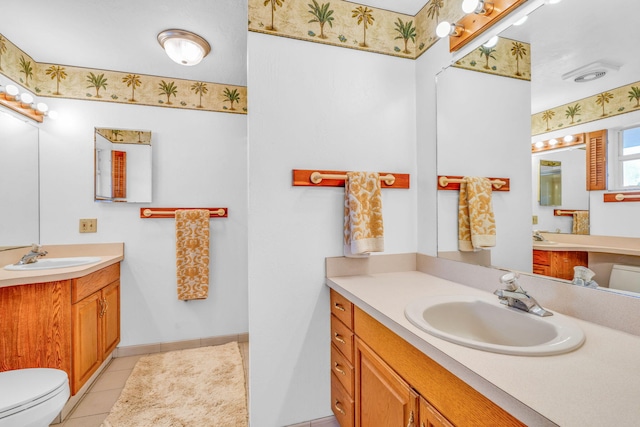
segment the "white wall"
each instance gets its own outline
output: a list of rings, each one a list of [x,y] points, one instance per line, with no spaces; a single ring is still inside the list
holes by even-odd
[[[122,346],[175,341],[248,332],[247,295],[247,215],[246,116],[242,115],[59,99],[49,99],[48,104],[62,116],[56,121],[47,120],[40,128],[41,242],[45,244],[125,242],[125,258],[121,266]],[[153,131],[153,204],[108,203],[94,202],[94,127],[145,129]],[[229,207],[229,219],[211,219],[211,252],[209,296],[207,300],[186,302],[177,300],[175,273],[175,222],[171,219],[140,219],[140,207],[165,207]],[[78,218],[97,218],[98,231],[94,234],[78,234]]]
[[[630,237],[640,237],[640,228],[636,225],[640,214],[640,202],[608,203],[603,202],[603,195],[608,191],[591,191],[589,203],[590,219],[590,234],[595,235]],[[605,129],[617,129],[635,126],[640,126],[640,110],[629,113],[587,123],[562,130],[534,136],[532,142],[554,138],[561,137],[569,133],[574,134]]]
[[[249,245],[250,415],[252,427],[281,426],[331,415],[330,380],[329,292],[324,283],[324,257],[342,255],[343,188],[291,187],[291,169],[366,170],[410,173],[413,181],[416,172],[415,61],[253,33],[248,34],[249,133]],[[416,252],[416,189],[413,183],[410,190],[383,190],[385,253]]]
[[[583,147],[565,150],[556,150],[533,154],[531,158],[532,184],[532,214],[538,217],[538,224],[532,224],[532,230],[549,231],[554,232],[557,228],[562,233],[572,233],[573,225],[573,216],[554,216],[555,209],[567,210],[589,210],[589,193],[586,189],[586,151]],[[557,206],[541,206],[539,202],[539,173],[541,160],[557,161],[561,162],[561,204]]]
[[[492,199],[496,225],[496,246],[490,249],[492,265],[531,272],[531,238],[529,229],[521,226],[531,222],[531,174],[528,166],[530,162],[530,101],[530,82],[450,67],[437,77],[437,175],[501,177],[510,179],[510,192],[493,192]],[[438,251],[457,251],[457,222],[459,191],[438,191]]]

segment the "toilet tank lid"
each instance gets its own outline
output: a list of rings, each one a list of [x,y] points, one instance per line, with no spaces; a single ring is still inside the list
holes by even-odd
[[[625,265],[619,264],[614,264],[613,267],[614,271],[616,269],[625,270],[629,271],[640,272],[640,266]]]
[[[0,372],[0,418],[8,415],[8,413],[13,413],[16,408],[32,406],[39,400],[47,400],[61,390],[68,389],[68,376],[65,371],[48,368],[30,368],[28,369],[19,369],[10,371]]]

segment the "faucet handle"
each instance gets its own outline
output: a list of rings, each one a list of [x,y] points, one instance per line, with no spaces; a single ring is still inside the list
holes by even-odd
[[[509,272],[500,277],[500,282],[504,285],[507,290],[513,291],[517,289],[518,289],[519,285],[517,284],[518,274],[514,272]]]

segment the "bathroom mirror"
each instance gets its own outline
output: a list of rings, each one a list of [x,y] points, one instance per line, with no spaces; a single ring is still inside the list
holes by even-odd
[[[507,97],[511,88],[493,87],[493,92],[485,93],[485,85],[493,85],[493,81],[467,86],[464,80],[481,78],[468,76],[481,73],[447,67],[436,80],[438,110],[437,144],[437,174],[475,175],[478,163],[496,165],[489,171],[483,170],[490,176],[499,177],[504,147],[520,143],[529,154],[529,165],[521,161],[522,157],[518,154],[519,167],[527,169],[529,180],[517,180],[510,176],[512,197],[522,203],[521,193],[527,192],[529,213],[525,216],[519,215],[517,234],[523,229],[527,234],[526,251],[512,252],[508,257],[498,256],[498,246],[491,250],[491,259],[476,259],[476,255],[462,257],[461,261],[531,272],[531,232],[535,229],[571,233],[571,216],[554,216],[553,211],[560,208],[591,211],[592,230],[605,231],[591,233],[600,235],[640,237],[635,231],[625,235],[623,230],[637,230],[632,221],[625,217],[611,225],[609,210],[603,204],[601,192],[585,192],[585,179],[573,177],[586,171],[568,172],[573,161],[567,157],[585,155],[583,149],[554,153],[550,151],[543,156],[531,155],[531,142],[560,137],[569,132],[578,133],[606,128],[600,120],[560,129],[532,137],[530,127],[528,138],[514,137],[500,147],[493,144],[490,150],[472,157],[466,156],[464,147],[456,154],[467,160],[458,161],[458,170],[447,169],[453,159],[444,156],[457,155],[442,146],[449,144],[460,144],[446,135],[452,127],[474,129],[475,135],[468,136],[487,149],[486,142],[505,133],[513,132],[512,117],[520,116],[520,110],[495,112],[492,105],[494,95]],[[536,113],[640,80],[640,58],[629,53],[635,50],[632,43],[640,37],[638,26],[632,23],[640,10],[636,2],[613,0],[605,5],[594,0],[564,0],[557,4],[544,4],[530,14],[524,25],[507,29],[500,35],[512,39],[530,43],[532,66],[532,77],[529,95],[524,96],[512,91],[511,96],[521,98],[529,110],[529,118]],[[562,164],[562,206],[541,206],[538,202],[539,159],[558,161]],[[449,252],[455,249],[455,215],[440,215],[443,209],[451,210],[456,195],[442,194],[448,192],[438,191],[438,256],[451,257]],[[590,82],[580,83],[561,79],[563,75],[582,66],[599,62],[617,63],[620,67],[601,78]],[[459,103],[451,114],[457,119],[445,128],[441,126],[441,97]],[[639,121],[638,113],[618,115],[618,126],[629,126]],[[478,122],[483,119],[494,127],[490,136],[478,137]],[[456,82],[441,85],[441,77],[452,69],[459,74]],[[494,208],[498,217],[503,209],[495,206],[506,196],[496,192],[494,196]],[[495,217],[499,227],[503,225],[504,218]],[[593,19],[593,10],[597,10],[598,20]],[[532,224],[532,217],[538,217],[538,224]]]
[[[133,130],[106,128],[95,128],[95,160],[95,200],[105,202],[148,203],[152,201],[152,157],[151,132],[144,130]]]
[[[544,160],[540,159],[539,164],[538,183],[539,189],[538,193],[540,206],[562,206],[562,168],[561,161],[553,160]]]
[[[0,109],[0,250],[28,246],[34,243],[39,243],[39,132],[38,128],[10,113]]]

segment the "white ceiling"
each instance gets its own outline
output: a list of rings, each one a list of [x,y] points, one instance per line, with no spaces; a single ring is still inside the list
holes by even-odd
[[[39,62],[121,71],[245,86],[246,80],[247,0],[68,0],[2,0],[1,10],[0,33]],[[211,44],[212,51],[198,66],[186,67],[172,62],[166,55],[156,39],[158,33],[169,28],[185,29],[199,34]]]
[[[57,0],[2,0],[0,32],[39,62],[44,62],[239,85],[246,85],[247,0]],[[640,57],[637,44],[640,40],[640,26],[636,23],[640,12],[640,0],[564,0],[557,5],[546,5],[532,13],[528,22],[518,30],[506,30],[510,37],[532,43],[532,81],[533,113],[603,91],[640,80]],[[182,28],[199,34],[211,43],[212,51],[198,66],[186,67],[171,62],[157,42],[156,37],[159,32],[171,28]],[[560,79],[562,74],[594,61],[605,61],[622,64],[620,71],[590,83],[575,83]],[[357,3],[415,16],[428,0],[365,0]]]

